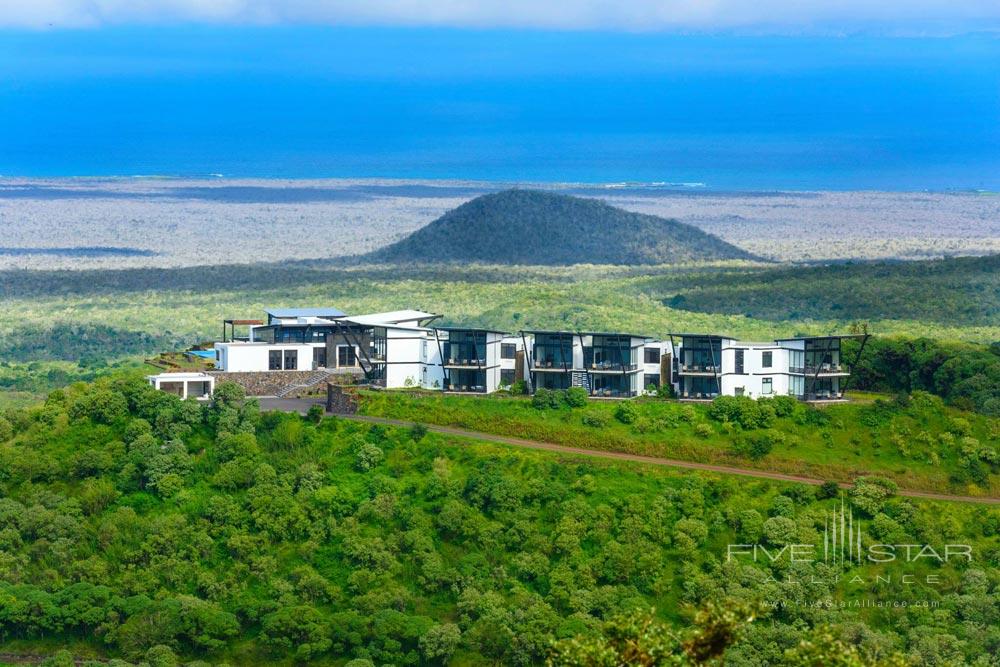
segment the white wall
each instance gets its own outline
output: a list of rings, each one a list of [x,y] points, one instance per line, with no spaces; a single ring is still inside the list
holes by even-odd
[[[313,349],[325,345],[320,343],[300,344],[275,344],[239,342],[230,343],[216,343],[215,347],[219,360],[219,370],[230,372],[260,372],[269,370],[269,351],[278,350],[284,354],[284,350],[296,350],[298,354],[296,370],[312,370],[313,360]]]

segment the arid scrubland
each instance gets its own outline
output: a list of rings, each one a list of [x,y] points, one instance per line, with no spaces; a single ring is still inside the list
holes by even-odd
[[[0,269],[169,267],[329,258],[363,253],[395,241],[476,195],[512,185],[449,181],[157,179],[0,179]],[[983,193],[899,193],[861,192],[716,193],[711,191],[569,185],[547,186],[523,184],[605,199],[614,206],[691,223],[757,255],[789,262],[854,259],[917,258],[1000,253],[1000,196]],[[72,248],[115,248],[128,253],[72,252]]]

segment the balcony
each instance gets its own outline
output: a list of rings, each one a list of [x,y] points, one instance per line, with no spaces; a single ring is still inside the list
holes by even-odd
[[[800,399],[807,402],[836,401],[841,401],[846,400],[842,391],[819,391],[819,392],[803,394]]]
[[[556,359],[537,359],[531,370],[537,371],[554,372],[571,372],[573,369],[573,364],[568,359],[564,366],[563,361]]]
[[[477,359],[461,358],[450,358],[445,361],[444,366],[451,368],[470,368],[477,369],[486,366],[486,359],[484,358]]]
[[[445,384],[444,392],[455,393],[486,393],[486,387],[482,385]]]
[[[722,372],[721,366],[708,364],[681,364],[678,373],[682,375],[692,375],[713,376]]]
[[[590,396],[593,398],[630,398],[638,396],[638,392],[612,389],[595,389],[590,392]]]
[[[621,363],[607,361],[591,363],[587,369],[590,373],[625,373],[637,372],[639,368],[638,364]]]
[[[819,377],[842,376],[846,376],[850,374],[849,366],[838,364],[823,364],[817,368],[815,365],[797,366],[793,366],[789,367],[789,374],[818,375]]]

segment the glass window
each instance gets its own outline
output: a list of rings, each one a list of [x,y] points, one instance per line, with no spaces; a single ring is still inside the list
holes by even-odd
[[[653,347],[646,347],[644,350],[645,364],[658,364],[660,360],[660,349]]]
[[[284,350],[284,370],[297,370],[297,357],[298,355],[296,350]]]
[[[325,347],[314,347],[313,350],[313,364],[314,368],[321,368],[326,366],[326,351]]]
[[[506,359],[515,359],[516,355],[516,345],[514,344],[503,343],[501,346],[501,358]]]
[[[773,364],[773,352],[767,351],[762,353],[762,368],[771,368]]]
[[[651,386],[658,387],[660,386],[660,378],[658,374],[644,374],[644,388]]]
[[[500,386],[507,386],[512,385],[515,381],[515,369],[501,369],[500,374]]]
[[[282,352],[279,350],[270,350],[269,353],[269,370],[282,370]]]
[[[773,388],[773,383],[772,378],[762,378],[762,395],[768,395],[772,394]]]
[[[744,374],[744,370],[745,350],[739,349],[735,351],[735,373],[739,375]]]
[[[357,365],[355,350],[354,350],[353,346],[340,345],[337,350],[337,363],[339,367],[348,367]]]

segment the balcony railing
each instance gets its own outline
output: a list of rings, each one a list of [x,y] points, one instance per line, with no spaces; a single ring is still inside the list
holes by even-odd
[[[486,393],[486,387],[482,385],[472,385],[446,384],[444,390],[448,392],[484,393]]]
[[[823,364],[817,368],[815,365],[797,366],[791,366],[788,372],[795,374],[816,375],[818,370],[818,375],[831,374],[850,374],[849,366],[838,364]]]
[[[708,400],[713,399],[719,396],[719,392],[694,392],[682,391],[680,394],[680,398],[685,399],[695,399]]]
[[[843,392],[835,391],[818,391],[820,392],[810,393],[802,395],[801,399],[805,401],[841,400],[843,400],[844,396]]]
[[[610,389],[593,389],[590,393],[591,396],[595,398],[629,398],[637,396],[639,392]]]
[[[560,360],[542,359],[537,359],[533,368],[543,370],[566,370],[568,371],[573,369],[573,364],[571,361],[567,360],[565,364]]]
[[[486,358],[477,359],[461,358],[456,357],[447,359],[444,366],[465,367],[478,367],[486,365]]]
[[[589,364],[589,370],[597,372],[629,372],[639,370],[638,364],[611,362],[597,362]]]
[[[705,364],[681,364],[679,373],[718,373],[722,371],[721,367],[717,365]]]

